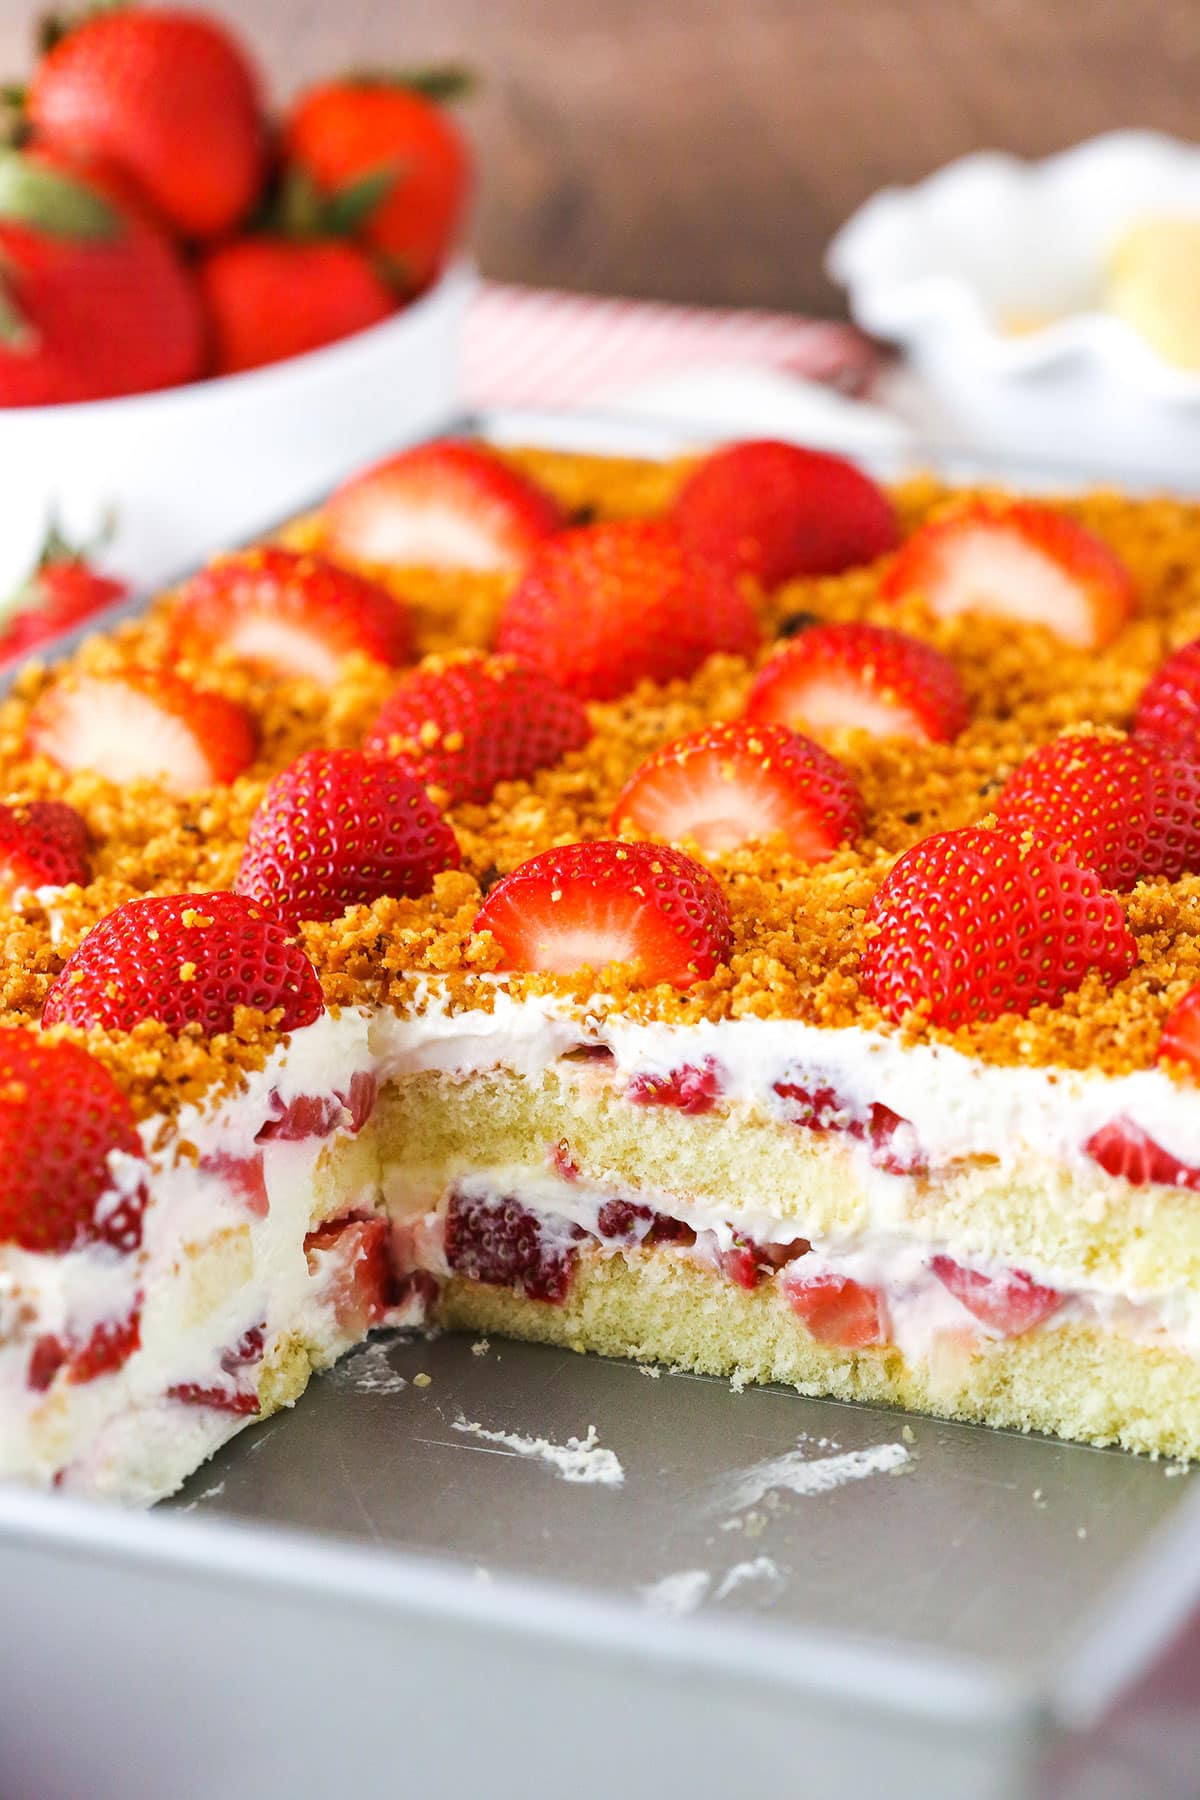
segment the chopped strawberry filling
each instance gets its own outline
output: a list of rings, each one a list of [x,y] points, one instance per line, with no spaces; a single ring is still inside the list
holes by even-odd
[[[379,1218],[328,1221],[309,1234],[304,1243],[311,1276],[321,1279],[323,1298],[331,1306],[339,1328],[344,1334],[360,1337],[385,1319],[391,1301],[392,1275],[389,1247],[390,1230],[386,1220]]]
[[[363,1128],[373,1109],[377,1093],[377,1078],[369,1072],[359,1071],[352,1076],[345,1092],[336,1091],[324,1096],[300,1095],[285,1103],[274,1091],[270,1099],[275,1115],[266,1121],[255,1136],[258,1142],[280,1139],[291,1141],[317,1136],[325,1136],[339,1127],[354,1135]]]
[[[639,1231],[639,1225],[652,1225],[654,1216],[648,1207],[623,1200],[613,1200],[602,1205],[597,1215],[597,1231],[601,1239],[631,1243],[649,1234],[645,1231]]]
[[[201,1172],[214,1175],[236,1193],[254,1217],[265,1217],[269,1209],[269,1199],[266,1185],[262,1152],[258,1151],[249,1156],[240,1156],[224,1151],[216,1151],[201,1157],[199,1165]]]
[[[456,1192],[450,1199],[445,1226],[445,1256],[455,1274],[486,1283],[511,1287],[531,1298],[560,1303],[565,1299],[573,1273],[575,1256],[574,1241],[585,1235],[578,1227],[567,1227],[565,1231],[548,1230],[545,1222],[512,1196],[480,1198]]]
[[[711,1057],[700,1066],[684,1065],[664,1075],[641,1074],[632,1076],[626,1089],[626,1098],[636,1105],[673,1107],[687,1114],[701,1114],[712,1110],[722,1093],[719,1067]]]
[[[965,1268],[944,1255],[935,1255],[930,1265],[934,1275],[974,1317],[991,1330],[1005,1337],[1018,1336],[1045,1320],[1062,1304],[1062,1297],[1056,1290],[1036,1283],[1020,1270],[1008,1270],[994,1276]]]
[[[916,1147],[911,1123],[880,1102],[871,1102],[865,1112],[858,1111],[830,1084],[818,1076],[805,1083],[790,1080],[775,1082],[773,1092],[786,1104],[788,1121],[815,1132],[841,1131],[869,1146],[872,1162],[892,1174],[917,1174],[926,1171],[927,1163]]]
[[[57,1335],[47,1334],[37,1339],[33,1347],[27,1372],[27,1383],[32,1390],[42,1392],[49,1388],[60,1369],[65,1369],[67,1378],[72,1384],[85,1383],[119,1368],[140,1345],[140,1303],[125,1319],[101,1322],[80,1346]]]
[[[1087,1153],[1110,1175],[1121,1177],[1135,1185],[1158,1183],[1200,1190],[1200,1169],[1182,1163],[1153,1139],[1144,1129],[1126,1117],[1120,1117],[1099,1129],[1084,1146]]]
[[[887,1341],[885,1304],[882,1293],[846,1277],[827,1272],[803,1278],[784,1278],[783,1289],[790,1305],[817,1341],[852,1349],[881,1344]]]
[[[226,1383],[187,1382],[176,1384],[168,1389],[168,1397],[186,1404],[206,1406],[222,1411],[248,1416],[258,1412],[260,1403],[256,1383],[246,1387],[239,1384],[238,1377],[242,1369],[261,1364],[264,1349],[266,1325],[265,1321],[247,1329],[237,1341],[219,1354],[220,1369],[231,1379]]]

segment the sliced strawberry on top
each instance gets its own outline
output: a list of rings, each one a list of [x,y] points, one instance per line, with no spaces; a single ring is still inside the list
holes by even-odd
[[[1001,823],[1016,828],[1028,826],[1051,841],[1069,844],[1081,860],[1095,869],[1105,887],[1128,889],[1143,877],[1161,875],[1173,880],[1200,869],[1200,762],[1153,741],[1071,733],[1037,749],[1010,775],[994,805]]]
[[[635,772],[617,800],[612,817],[612,830],[677,842],[690,838],[705,852],[717,853],[774,836],[782,836],[792,854],[812,862],[824,861],[862,829],[862,804],[855,781],[842,764],[818,745],[780,726],[743,721],[709,726],[655,753]]]
[[[496,634],[497,648],[544,668],[559,684],[586,699],[614,699],[645,679],[661,683],[689,676],[714,652],[749,656],[759,644],[760,630],[753,610],[732,579],[688,548],[670,524],[651,520],[623,520],[584,527],[560,534],[541,547],[502,610]]]
[[[1130,572],[1098,537],[1064,513],[1036,503],[975,500],[920,528],[905,544],[882,579],[880,594],[891,601],[919,594],[939,617],[972,611],[1046,627],[1068,643],[1087,649],[1104,647],[1128,621],[1135,600]]]
[[[545,672],[511,658],[469,652],[428,659],[403,678],[384,705],[364,741],[364,748],[400,758],[421,782],[445,790],[451,801],[487,801],[500,781],[526,779],[586,743],[592,732],[583,703],[552,681]]]
[[[160,783],[170,794],[183,795],[231,781],[255,758],[256,738],[252,718],[242,707],[216,693],[201,690],[164,669],[125,669],[115,674],[82,674],[65,677],[45,692],[29,714],[27,746],[69,771],[91,770],[121,785],[142,778]]]
[[[734,575],[750,575],[768,590],[800,575],[827,575],[873,561],[897,546],[898,532],[893,506],[881,488],[844,458],[776,440],[753,440],[729,445],[708,456],[689,476],[674,503],[672,516],[687,544]]]
[[[1018,1336],[1044,1321],[1062,1305],[1062,1296],[1055,1289],[1035,1283],[1025,1272],[1013,1269],[991,1275],[967,1268],[945,1255],[934,1255],[930,1264],[932,1272],[965,1309],[989,1329],[1004,1337]]]
[[[864,990],[889,1018],[899,1022],[910,1009],[923,1004],[932,1023],[950,1028],[1010,1011],[1025,1014],[1036,1004],[1056,1005],[1094,970],[1109,984],[1126,976],[1137,961],[1137,947],[1118,899],[1103,889],[1095,872],[1032,836],[974,827],[934,834],[900,857],[877,891],[867,913],[868,937],[861,961]]]
[[[157,1019],[176,1033],[195,1023],[207,1034],[232,1031],[238,1007],[280,1014],[279,1029],[289,1032],[314,1021],[325,1009],[320,984],[312,964],[264,908],[239,895],[221,892],[144,897],[125,903],[100,921],[81,941],[50,988],[43,1008],[42,1023],[129,1030],[145,1019]]]
[[[273,546],[263,546],[221,557],[183,584],[169,619],[174,649],[201,661],[220,648],[281,675],[307,677],[329,687],[338,679],[345,656],[358,651],[381,663],[398,666],[412,655],[412,628],[404,605],[383,587],[324,558]]]
[[[115,1171],[110,1160],[115,1152],[140,1161],[144,1153],[128,1102],[104,1067],[75,1044],[47,1042],[26,1029],[0,1029],[0,1240],[31,1251],[61,1253],[89,1243],[104,1243],[128,1254],[140,1246],[146,1191],[142,1182]]]
[[[564,520],[556,501],[527,477],[481,445],[444,441],[401,452],[349,479],[328,501],[321,514],[322,542],[330,554],[381,565],[426,566],[505,572],[521,567],[544,539],[561,529]]]
[[[806,1276],[785,1276],[781,1284],[788,1303],[804,1323],[811,1336],[821,1343],[854,1349],[883,1344],[888,1340],[885,1300],[881,1293],[850,1278],[831,1273]]]
[[[670,982],[683,988],[708,977],[728,957],[733,940],[729,906],[719,886],[702,866],[678,851],[640,844],[593,841],[544,851],[518,867],[493,887],[475,920],[475,930],[490,932],[503,952],[505,968],[568,974],[587,967],[599,971],[614,962],[635,964],[644,983]]]
[[[1140,698],[1135,716],[1135,730],[1142,735],[1163,740],[1193,752],[1200,751],[1200,638],[1182,646],[1167,659],[1148,682]]]
[[[1157,1062],[1173,1062],[1183,1065],[1192,1079],[1200,1081],[1200,983],[1187,991],[1172,1009],[1164,1024],[1156,1054]]]
[[[0,892],[10,898],[17,890],[87,884],[91,877],[87,829],[80,815],[64,802],[35,801],[21,807],[0,803]]]
[[[863,623],[832,623],[810,626],[764,664],[748,693],[746,717],[817,735],[853,729],[881,737],[897,736],[922,741],[949,742],[967,725],[970,710],[955,666],[932,646],[906,634]]]
[[[288,923],[339,918],[348,906],[367,904],[384,895],[418,895],[429,891],[438,872],[460,866],[460,853],[455,835],[416,777],[399,761],[353,749],[307,751],[271,781],[253,818],[235,888]]]

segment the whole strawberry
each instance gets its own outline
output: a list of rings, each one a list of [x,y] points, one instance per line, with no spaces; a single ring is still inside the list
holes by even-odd
[[[720,886],[703,866],[677,850],[638,843],[590,841],[547,850],[526,861],[494,885],[475,920],[475,930],[489,932],[501,949],[504,968],[569,974],[587,967],[599,972],[613,962],[633,965],[642,983],[670,983],[682,989],[710,976],[729,956],[733,941],[729,905]]]
[[[1140,698],[1135,716],[1135,728],[1139,736],[1161,739],[1191,753],[1200,753],[1200,638],[1180,647],[1167,659],[1150,679]]]
[[[260,193],[266,166],[266,134],[256,71],[237,40],[213,18],[182,10],[128,7],[94,13],[65,33],[38,65],[27,94],[27,116],[37,139],[72,155],[106,162],[133,182],[161,218],[180,236],[203,240],[230,231],[249,213]]]
[[[122,203],[98,174],[82,175],[56,152],[36,148],[26,151],[0,150],[0,406],[28,406],[100,399],[166,387],[191,380],[204,371],[205,339],[200,301],[192,279],[165,237],[135,210]]]
[[[973,827],[934,834],[903,854],[879,888],[867,912],[868,939],[861,963],[864,989],[886,1015],[897,1022],[922,1003],[932,1023],[950,1028],[1009,1012],[1025,1014],[1036,1004],[1056,1005],[1094,970],[1108,983],[1124,978],[1136,962],[1137,948],[1117,898],[1103,889],[1095,872],[1027,833]]]
[[[1105,887],[1126,890],[1144,877],[1164,876],[1171,880],[1200,869],[1200,764],[1191,756],[1150,740],[1070,733],[1038,749],[1012,772],[995,803],[996,815],[1009,828],[1030,827],[1050,841],[1069,845],[1081,861],[1094,868]]]
[[[726,446],[702,461],[687,479],[673,506],[673,518],[686,543],[734,575],[748,574],[769,590],[797,576],[830,574],[873,561],[897,546],[898,533],[894,510],[883,490],[844,458],[774,440],[754,440]]]
[[[545,673],[511,658],[470,653],[431,658],[405,676],[389,697],[364,741],[364,748],[399,758],[421,783],[444,790],[451,802],[488,800],[500,781],[526,779],[586,743],[591,730],[582,702],[556,685]]]
[[[18,890],[86,884],[91,878],[88,835],[84,820],[71,806],[59,801],[41,800],[22,805],[0,804],[0,892],[10,899]]]
[[[312,1022],[325,1010],[320,984],[312,965],[265,908],[239,895],[221,892],[146,897],[127,902],[101,920],[82,940],[48,991],[41,1023],[130,1030],[147,1018],[160,1021],[176,1034],[195,1024],[207,1035],[232,1030],[239,1006],[279,1015],[279,1029],[290,1031]]]
[[[0,662],[11,660],[70,630],[99,611],[127,596],[127,585],[94,569],[83,552],[73,547],[52,526],[33,574],[0,610]]]
[[[351,749],[309,751],[272,780],[252,821],[235,889],[288,923],[339,918],[348,906],[367,904],[383,895],[418,895],[429,891],[438,872],[460,866],[458,840],[417,779],[398,761]]]
[[[73,1043],[48,1043],[26,1029],[0,1029],[0,1240],[34,1252],[64,1253],[90,1243],[102,1243],[128,1254],[140,1245],[146,1190],[141,1183],[113,1170],[113,1153],[140,1160],[144,1152],[126,1099],[102,1065]]]
[[[396,310],[395,296],[363,253],[352,244],[331,238],[307,241],[263,233],[239,238],[210,251],[199,267],[199,279],[211,329],[215,374],[231,374],[301,355],[381,322]]]
[[[220,648],[280,675],[306,677],[328,687],[338,680],[345,657],[355,651],[387,665],[406,662],[412,651],[411,625],[404,604],[383,587],[320,556],[266,544],[217,558],[180,587],[169,620],[173,649],[202,662]]]
[[[754,612],[731,578],[685,546],[672,526],[657,521],[625,520],[567,531],[547,540],[535,554],[500,616],[495,647],[542,667],[558,684],[586,699],[614,699],[645,678],[662,684],[692,674],[709,655],[719,651],[750,656],[761,636]]]
[[[472,166],[468,145],[446,108],[406,79],[364,76],[348,78],[312,88],[298,98],[283,125],[283,152],[291,167],[303,171],[325,197],[353,196],[368,184],[376,196],[360,227],[360,236],[386,263],[396,285],[409,294],[425,288],[442,268],[461,231],[470,197]]]

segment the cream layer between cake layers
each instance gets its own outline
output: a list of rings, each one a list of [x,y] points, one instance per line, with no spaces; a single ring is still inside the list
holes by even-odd
[[[596,1003],[585,1015],[495,991],[492,1009],[453,1012],[426,989],[410,1014],[349,1009],[292,1035],[238,1095],[142,1127],[153,1171],[143,1250],[135,1260],[98,1248],[56,1258],[0,1250],[0,1474],[143,1503],[165,1494],[243,1424],[297,1398],[309,1378],[377,1324],[432,1322],[494,1331],[753,1380],[1172,1455],[1200,1455],[1200,1193],[1108,1176],[1086,1150],[1090,1138],[1117,1118],[1135,1123],[1183,1165],[1200,1168],[1200,1111],[1193,1094],[1156,1069],[1121,1077],[981,1063],[941,1045],[905,1045],[898,1036],[750,1019],[684,1026],[636,1023]],[[142,1294],[141,1345],[116,1372],[74,1384],[60,1371],[42,1389],[29,1384],[36,1346],[123,1317]],[[299,1102],[309,1106],[307,1135],[269,1135]],[[836,1293],[870,1296],[865,1340],[863,1307],[824,1304]],[[387,1250],[384,1286],[373,1272]]]

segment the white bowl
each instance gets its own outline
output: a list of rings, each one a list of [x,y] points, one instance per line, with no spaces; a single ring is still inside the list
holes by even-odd
[[[303,356],[242,374],[130,398],[41,408],[0,409],[0,595],[11,590],[30,566],[53,510],[77,537],[91,532],[111,508],[116,534],[101,560],[142,587],[164,582],[224,544],[233,543],[310,502],[350,470],[447,420],[457,402],[459,331],[475,278],[469,264],[458,263],[425,296],[377,326]]]
[[[1106,259],[1125,226],[1145,213],[1189,212],[1200,216],[1200,147],[1152,133],[1118,130],[1035,164],[991,152],[964,157],[913,188],[884,190],[867,202],[838,233],[827,254],[827,269],[848,291],[852,315],[863,328],[900,345],[953,431],[973,444],[1018,455],[1052,457],[1118,471],[1146,470],[1196,483],[1200,468],[1200,376],[1167,363],[1128,323],[1099,309]],[[1006,313],[1055,314],[1041,327],[1016,334],[1001,327]]]

